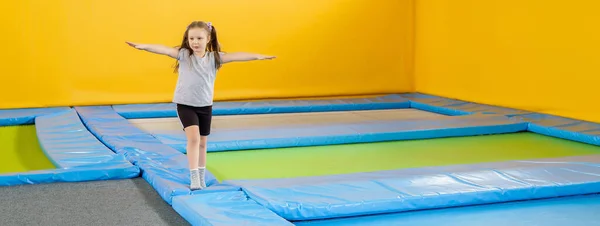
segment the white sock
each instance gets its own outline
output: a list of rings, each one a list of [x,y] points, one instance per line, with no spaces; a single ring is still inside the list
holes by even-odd
[[[205,181],[205,167],[200,167],[198,168],[199,176],[199,180],[200,186],[201,188],[205,188],[207,187]]]
[[[200,181],[200,177],[199,170],[197,169],[192,169],[194,170],[190,170],[190,189],[193,190],[201,189],[202,187]]]

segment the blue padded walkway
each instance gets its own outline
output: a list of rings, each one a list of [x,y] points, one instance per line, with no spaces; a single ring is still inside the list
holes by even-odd
[[[408,93],[406,94],[398,94],[402,97],[410,100],[412,108],[449,115],[485,114],[504,115],[509,117],[532,113],[528,111],[503,107],[475,103],[453,99],[418,93]]]
[[[173,205],[174,210],[180,214],[185,219],[193,225],[210,225],[215,226],[246,225],[265,226],[263,225],[276,226],[290,226],[294,225],[253,200],[248,198],[244,192],[240,191],[229,191],[227,192],[220,192],[197,195],[185,196],[179,196],[174,198]]]
[[[58,182],[67,182],[131,178],[139,176],[139,169],[127,161],[123,156],[115,154],[95,138],[82,124],[75,110],[68,108],[36,109],[30,111],[23,109],[11,112],[16,114],[3,113],[3,117],[15,117],[13,118],[4,118],[5,125],[20,124],[30,124],[35,123],[38,138],[42,149],[51,162],[55,165],[57,169],[32,171],[21,173],[0,174],[0,185],[13,185]]]
[[[402,213],[376,215],[370,216],[335,219],[311,221],[294,222],[295,225],[304,226],[336,226],[340,225],[349,226],[357,225],[382,226],[392,225],[397,226],[437,226],[441,225],[448,226],[520,226],[581,226],[600,225],[600,218],[598,214],[600,209],[600,195],[587,195],[561,198],[505,203],[489,205],[463,207]]]
[[[408,94],[400,94],[400,96],[409,100],[412,108],[449,115],[470,115],[475,114],[498,115],[503,115],[518,120],[529,123],[528,127],[528,131],[554,137],[596,145],[600,145],[600,124],[596,123],[539,113],[535,113],[523,110],[480,104],[430,95],[417,93],[410,93]]]
[[[408,108],[410,105],[409,101],[398,94],[375,97],[363,98],[331,99],[319,100],[278,100],[247,102],[215,102],[213,106],[213,115],[232,115],[253,114],[313,112],[336,111],[367,110]],[[116,112],[127,119],[140,118],[175,117],[177,116],[175,104],[171,103],[163,103],[161,104],[139,104],[117,105],[112,106]]]
[[[4,126],[25,125],[34,124],[34,121],[37,116],[47,115],[70,110],[72,108],[66,107],[54,107],[52,108],[39,108],[17,109],[10,109],[0,110],[0,126]]]
[[[225,181],[222,183],[240,187],[253,200],[282,217],[291,221],[332,218],[409,211],[459,206],[463,206],[565,196],[600,193],[600,153],[599,155],[544,159],[532,161],[512,161],[508,162],[416,168],[375,172],[313,177],[257,180],[237,180]]]
[[[375,120],[344,124],[334,123],[324,123],[316,125],[291,125],[269,126],[247,129],[229,129],[221,130],[215,128],[208,143],[208,152],[255,149],[293,147],[375,142],[435,138],[510,133],[527,130],[527,123],[516,120],[512,120],[504,116],[492,115],[467,115],[465,116],[447,117],[438,119],[410,120]],[[157,139],[183,153],[186,153],[186,136],[181,130],[175,131],[166,131],[159,134],[153,134]]]
[[[578,120],[543,114],[533,113],[514,117],[516,118],[529,123],[528,130],[540,134],[576,141],[600,146],[600,124]]]
[[[215,186],[203,191],[196,191],[192,192],[189,188],[189,171],[187,157],[183,154],[168,146],[163,144],[152,136],[140,130],[131,124],[124,118],[118,114],[109,106],[101,106],[97,107],[76,107],[84,123],[90,131],[94,134],[107,146],[117,153],[123,155],[142,170],[142,176],[158,193],[167,203],[171,204],[173,196],[201,193],[207,193],[221,191],[238,191],[239,187],[221,186]],[[208,170],[206,173],[206,182],[208,186],[214,185],[218,182]]]

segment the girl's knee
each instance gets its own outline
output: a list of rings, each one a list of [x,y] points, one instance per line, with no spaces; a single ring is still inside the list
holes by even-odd
[[[201,145],[201,141],[200,136],[189,136],[188,139],[188,143],[195,145]]]
[[[206,148],[207,142],[207,137],[205,136],[200,136],[199,139],[200,139],[200,143],[199,145],[201,149],[202,149]]]

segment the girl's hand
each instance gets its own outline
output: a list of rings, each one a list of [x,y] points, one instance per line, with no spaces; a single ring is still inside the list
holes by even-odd
[[[177,59],[179,53],[179,49],[162,45],[156,44],[141,44],[130,42],[126,42],[129,46],[133,47],[139,50],[142,50],[157,54],[164,55]]]
[[[260,57],[259,55],[259,60],[269,60],[277,58],[274,56],[267,56],[261,55]]]
[[[236,62],[252,61],[257,60],[270,60],[276,58],[273,56],[269,56],[255,53],[239,52],[236,52],[232,53],[223,53],[221,59],[223,63]]]
[[[143,49],[141,45],[139,44],[130,42],[126,42],[128,45],[134,47],[134,48],[142,50]]]

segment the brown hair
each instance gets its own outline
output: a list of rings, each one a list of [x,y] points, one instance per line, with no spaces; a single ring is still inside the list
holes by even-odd
[[[180,46],[179,45],[179,50],[183,49],[187,49],[189,53],[188,57],[192,55],[193,51],[188,42],[188,34],[190,29],[195,28],[202,28],[209,32],[209,42],[207,45],[207,52],[213,52],[214,59],[215,63],[215,68],[218,69],[221,67],[221,60],[220,51],[221,53],[220,45],[218,41],[216,29],[212,24],[201,21],[194,21],[188,25],[186,30],[184,33],[182,42]],[[177,73],[179,66],[179,61],[177,61],[174,67]]]

